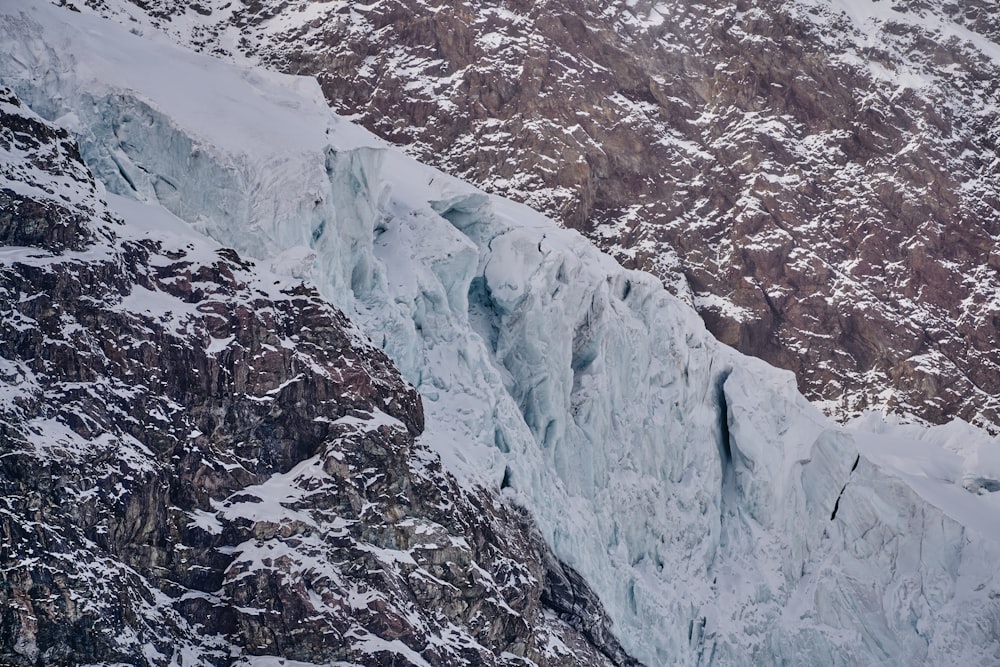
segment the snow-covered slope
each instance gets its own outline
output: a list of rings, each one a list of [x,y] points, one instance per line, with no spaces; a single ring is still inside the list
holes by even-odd
[[[57,120],[80,137],[85,161],[112,192],[163,207],[214,238],[289,274],[307,276],[381,346],[421,393],[427,415],[423,439],[468,486],[501,487],[531,512],[557,556],[577,569],[600,596],[626,651],[647,664],[841,664],[994,663],[1000,659],[1000,581],[993,566],[1000,553],[999,536],[977,517],[995,510],[991,458],[999,443],[970,428],[961,476],[931,453],[918,471],[899,462],[897,442],[880,435],[857,436],[830,423],[797,393],[792,376],[735,353],[709,336],[697,315],[648,275],[624,270],[581,237],[522,206],[491,196],[417,163],[326,110],[316,82],[228,65],[126,32],[122,27],[34,2],[4,10],[0,27],[0,77],[40,113]]]
[[[493,192],[523,201],[582,232],[629,266],[649,270],[690,301],[719,340],[796,373],[801,390],[830,414],[851,418],[867,408],[889,409],[940,424],[955,415],[993,429],[1000,428],[1000,327],[996,245],[1000,237],[1000,93],[1000,19],[995,0],[711,0],[556,0],[500,3],[483,0],[328,0],[261,0],[244,4],[221,0],[76,0],[83,11],[96,11],[150,35],[162,33],[205,52],[317,77],[331,106],[427,162]]]
[[[578,575],[554,557],[523,510],[500,500],[499,489],[462,489],[418,437],[423,428],[422,401],[389,360],[308,284],[253,265],[157,206],[106,194],[83,163],[73,137],[40,118],[5,87],[0,87],[0,452],[0,664],[96,664],[229,666],[382,664],[524,666],[633,664],[608,631],[601,604]]]

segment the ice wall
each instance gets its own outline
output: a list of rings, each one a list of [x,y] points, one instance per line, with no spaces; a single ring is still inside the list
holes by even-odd
[[[646,664],[840,664],[929,662],[961,650],[973,665],[1000,661],[1000,584],[989,565],[1000,555],[993,533],[968,525],[966,509],[945,511],[935,493],[922,493],[884,458],[883,436],[860,436],[830,424],[797,394],[791,376],[734,353],[708,336],[696,315],[645,274],[624,270],[581,238],[526,208],[493,197],[421,165],[327,111],[314,81],[238,68],[131,35],[118,26],[29,1],[24,11],[0,7],[0,77],[40,113],[59,119],[81,138],[86,160],[109,190],[165,207],[221,242],[286,272],[311,279],[389,354],[425,398],[427,438],[464,483],[495,486],[530,509],[557,555],[580,571],[605,603],[624,647]],[[993,496],[970,492],[957,477],[953,486],[986,509]]]

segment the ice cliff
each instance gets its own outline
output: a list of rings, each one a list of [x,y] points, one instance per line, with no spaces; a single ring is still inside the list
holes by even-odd
[[[275,274],[209,239],[160,207],[108,195],[85,166],[69,132],[38,117],[6,87],[0,86],[0,426],[0,661],[7,667],[61,664],[226,667],[266,667],[278,664],[534,667],[628,667],[635,664],[615,640],[600,601],[576,572],[562,564],[544,544],[527,512],[499,499],[499,489],[461,487],[419,437],[425,423],[421,399],[388,358],[303,280]]]
[[[422,439],[467,486],[497,487],[531,512],[556,555],[579,571],[604,602],[625,650],[646,664],[994,664],[1000,660],[1000,547],[998,443],[972,428],[924,432],[874,420],[847,430],[826,420],[797,393],[792,376],[734,352],[711,338],[696,315],[647,274],[624,270],[575,232],[565,231],[531,209],[491,196],[418,163],[327,110],[316,82],[218,62],[104,21],[37,2],[0,7],[0,79],[38,112],[77,135],[87,165],[111,192],[165,208],[209,236],[290,275],[307,277],[391,357],[424,398],[426,429]]]

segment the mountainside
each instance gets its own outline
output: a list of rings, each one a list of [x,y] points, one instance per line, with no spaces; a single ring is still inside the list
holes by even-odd
[[[6,90],[0,92],[0,342],[0,451],[1,533],[0,662],[9,665],[110,663],[167,665],[274,664],[266,655],[316,663],[387,664],[631,664],[607,630],[600,604],[575,573],[557,562],[525,515],[485,489],[470,494],[442,471],[438,460],[417,437],[424,427],[420,398],[381,352],[361,339],[345,318],[300,281],[280,279],[218,246],[161,210],[115,199],[109,208],[66,131],[45,123]]]
[[[66,267],[53,274],[71,288],[102,262],[124,265],[85,293],[68,289],[62,310],[118,313],[126,335],[87,317],[80,325],[105,347],[58,344],[76,328],[3,317],[3,368],[30,366],[46,392],[15,370],[3,375],[4,424],[32,444],[0,478],[18,504],[1,516],[31,538],[0,553],[5,571],[72,573],[54,536],[83,546],[74,568],[124,563],[131,578],[107,577],[121,596],[97,586],[97,600],[145,600],[105,613],[130,649],[102,648],[109,659],[169,665],[170,658],[140,652],[167,648],[139,613],[147,603],[177,628],[166,635],[195,661],[378,664],[518,664],[518,655],[549,665],[639,661],[647,665],[874,664],[996,664],[1000,659],[1000,511],[1000,441],[963,422],[925,430],[872,416],[851,430],[828,421],[796,391],[793,377],[712,339],[695,313],[650,275],[624,269],[581,237],[528,208],[488,194],[413,160],[329,110],[316,81],[222,62],[106,21],[34,0],[0,8],[0,79],[38,114],[78,139],[80,158],[94,176],[90,233],[56,232],[19,212],[1,218],[3,236],[38,245],[52,236],[68,250],[3,245],[0,256],[15,289],[1,301],[6,312],[51,318],[31,273],[41,262]],[[62,382],[60,366],[42,366],[55,347],[78,369],[93,369],[137,393],[138,412],[116,394]],[[61,440],[123,472],[134,459],[149,473],[103,485],[89,462],[48,464]],[[34,198],[57,197],[60,180],[35,166]],[[48,590],[21,583],[37,608],[56,603]],[[220,319],[183,305],[185,298],[220,304]],[[100,222],[102,186],[112,211],[127,223]],[[69,646],[83,662],[109,641]],[[41,413],[51,429],[35,434],[23,425]],[[5,639],[19,657],[34,650],[29,640]],[[19,148],[3,164],[39,164]],[[105,432],[129,445],[104,455]],[[80,489],[83,502],[57,503],[67,488]],[[24,488],[50,483],[52,469],[61,482],[34,496]],[[69,615],[90,608],[63,594]],[[206,464],[196,479],[175,464]],[[9,627],[33,629],[34,611]],[[73,160],[62,171],[90,178]],[[16,356],[7,340],[30,340]],[[237,251],[220,251],[202,233]],[[112,533],[123,519],[137,528]]]
[[[939,423],[957,415],[995,430],[1000,422],[1000,374],[997,240],[1000,236],[1000,103],[1000,15],[989,0],[894,2],[887,0],[718,0],[702,3],[636,0],[570,0],[449,3],[393,0],[312,2],[199,2],[87,0],[86,5],[147,30],[159,29],[201,50],[317,77],[332,107],[430,163],[497,193],[526,202],[588,236],[627,265],[650,271],[696,307],[713,334],[739,350],[795,372],[801,390],[830,413],[846,418],[866,408],[887,408]]]

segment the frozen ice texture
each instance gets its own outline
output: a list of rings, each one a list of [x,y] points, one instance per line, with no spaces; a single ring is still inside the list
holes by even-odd
[[[315,81],[234,66],[129,33],[122,27],[32,1],[0,9],[0,77],[41,114],[61,121],[79,136],[87,163],[112,193],[162,206],[207,235],[283,272],[310,279],[388,353],[422,395],[427,413],[427,440],[464,484],[497,487],[530,510],[557,555],[580,571],[604,602],[624,646],[645,664],[996,664],[1000,659],[1000,609],[997,441],[964,424],[931,431],[872,419],[849,429],[834,425],[797,394],[792,376],[735,353],[709,336],[697,316],[648,275],[623,269],[580,237],[522,206],[490,196],[412,160],[327,110]]]

